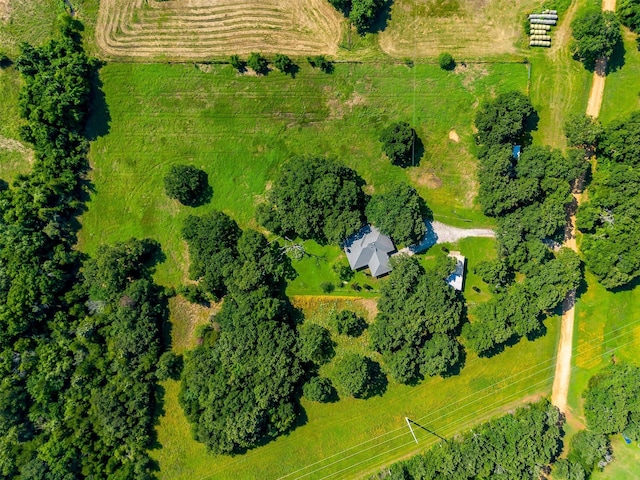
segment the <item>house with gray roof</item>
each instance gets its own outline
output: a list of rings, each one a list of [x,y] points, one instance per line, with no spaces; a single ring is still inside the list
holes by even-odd
[[[358,270],[367,267],[369,268],[373,277],[378,277],[388,273],[392,270],[389,261],[389,254],[395,251],[395,247],[392,242],[391,238],[381,233],[378,229],[371,225],[367,225],[346,240],[344,248],[349,263],[352,270]]]

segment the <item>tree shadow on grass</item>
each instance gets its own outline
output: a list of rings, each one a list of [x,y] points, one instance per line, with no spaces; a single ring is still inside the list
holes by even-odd
[[[626,50],[623,42],[619,41],[615,46],[611,58],[608,60],[607,65],[606,74],[618,71],[625,65],[625,58]]]
[[[369,381],[365,393],[358,398],[367,399],[376,396],[381,396],[385,393],[388,386],[388,380],[379,363],[367,358],[367,364],[369,372]]]
[[[287,66],[287,68],[282,72],[286,75],[292,76],[290,77],[292,78],[296,78],[296,76],[300,70],[300,68],[298,64],[292,63],[291,65]]]
[[[391,9],[393,4],[393,0],[385,0],[379,11],[367,32],[368,33],[378,33],[384,31],[391,19]]]
[[[96,69],[93,76],[89,104],[89,114],[85,128],[85,138],[90,141],[94,141],[101,137],[106,136],[110,130],[111,118],[105,94],[103,90],[103,84],[99,74],[99,69]]]
[[[198,207],[207,204],[212,200],[213,194],[213,189],[208,183],[208,175],[207,178],[207,186],[194,201],[189,203],[188,206],[194,207]]]

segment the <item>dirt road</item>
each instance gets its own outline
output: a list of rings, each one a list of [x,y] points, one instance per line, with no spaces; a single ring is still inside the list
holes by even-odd
[[[560,339],[557,356],[556,367],[551,400],[562,412],[567,413],[567,399],[571,374],[571,366],[572,344],[575,315],[575,298],[576,294],[575,290],[568,294],[563,303],[563,310]],[[599,115],[602,102],[605,84],[607,63],[606,57],[597,60],[593,77],[593,81],[589,96],[586,114],[595,117]],[[571,215],[564,246],[577,252],[577,247],[575,235],[575,216]],[[603,0],[602,11],[615,11],[616,0]],[[580,202],[580,195],[576,195],[576,207]]]

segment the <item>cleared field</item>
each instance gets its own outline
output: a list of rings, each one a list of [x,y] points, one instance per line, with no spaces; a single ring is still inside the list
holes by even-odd
[[[295,79],[274,72],[266,77],[238,76],[230,66],[109,64],[100,71],[105,97],[94,98],[89,134],[93,139],[90,155],[95,192],[81,220],[80,247],[91,254],[102,243],[147,236],[160,240],[168,260],[158,268],[157,280],[170,286],[182,283],[187,263],[185,246],[178,233],[186,215],[216,208],[226,211],[244,227],[253,225],[254,210],[283,161],[295,154],[328,155],[339,159],[356,169],[368,184],[368,192],[383,191],[391,181],[406,180],[416,187],[440,221],[464,227],[493,225],[474,203],[476,163],[472,127],[475,106],[481,99],[509,89],[525,89],[527,72],[523,65],[482,65],[451,74],[431,65],[416,65],[413,70],[401,65],[338,65],[330,77],[303,66]],[[193,209],[181,206],[163,194],[163,178],[171,164],[188,163],[207,170],[214,195],[211,204]],[[413,122],[426,148],[418,166],[405,169],[393,167],[381,151],[377,136],[388,122],[402,119]],[[330,267],[337,253],[333,247],[311,251],[328,260],[319,270],[312,259],[300,264],[300,276],[290,294],[320,294],[319,285],[324,275],[336,278]],[[447,92],[448,102],[442,102],[442,92]],[[457,132],[456,141],[450,138],[451,130]]]
[[[164,2],[153,0],[102,0],[100,6],[96,36],[97,44],[104,54],[112,58],[135,57],[166,59],[202,59],[224,56],[234,53],[243,54],[253,51],[296,55],[336,53],[342,30],[343,18],[326,0],[176,0]]]
[[[624,44],[625,48],[623,61],[619,56],[615,59],[619,63],[625,62],[623,67],[609,73],[606,78],[606,86],[604,94],[600,117],[601,121],[605,124],[616,118],[623,118],[627,116],[632,112],[640,109],[640,56],[635,39],[637,36],[625,28],[623,31],[624,35]]]
[[[523,51],[517,43],[522,40],[524,15],[543,3],[538,0],[396,0],[393,5],[390,20],[387,27],[380,35],[379,43],[383,52],[396,57],[413,56],[418,57],[435,56],[444,51],[465,59],[494,57],[503,54],[515,54]]]
[[[407,416],[438,435],[449,437],[490,417],[505,412],[526,401],[549,394],[553,376],[558,317],[547,321],[549,330],[546,336],[532,342],[522,342],[491,359],[481,359],[469,355],[461,375],[446,379],[432,378],[413,388],[390,382],[384,395],[366,400],[344,399],[332,404],[318,404],[303,400],[305,422],[289,434],[240,456],[234,457],[208,455],[202,445],[191,439],[189,427],[177,402],[178,382],[165,382],[164,414],[158,427],[158,441],[162,448],[152,452],[160,467],[159,478],[175,480],[238,479],[277,479],[362,478],[392,461],[422,451],[440,439],[423,429],[415,429],[420,444],[415,444],[403,419]],[[374,311],[369,300],[304,297],[296,297],[293,302],[304,310],[307,321],[326,325],[331,312],[338,308],[353,308],[371,319]],[[366,334],[359,339],[335,338],[340,356],[349,351],[366,352]],[[331,375],[332,363],[323,367],[327,375]]]

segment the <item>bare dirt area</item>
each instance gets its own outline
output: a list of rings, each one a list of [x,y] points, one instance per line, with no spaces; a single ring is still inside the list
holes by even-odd
[[[0,136],[0,150],[4,150],[13,151],[17,152],[23,156],[24,160],[31,164],[34,159],[34,152],[30,149],[25,146],[20,142],[16,140]]]
[[[474,58],[518,52],[517,42],[522,37],[523,31],[522,21],[524,13],[539,7],[540,2],[535,0],[454,0],[447,2],[439,2],[435,0],[396,0],[392,8],[390,24],[380,35],[380,48],[391,56],[435,56],[444,51],[454,55]]]
[[[10,16],[10,9],[9,0],[0,0],[0,21],[4,21],[8,19]]]
[[[97,44],[104,54],[113,58],[203,59],[225,56],[235,53],[244,54],[255,51],[296,55],[315,54],[334,54],[337,50],[344,22],[340,14],[325,0],[174,0],[167,2],[152,0],[101,0],[96,35]]]

